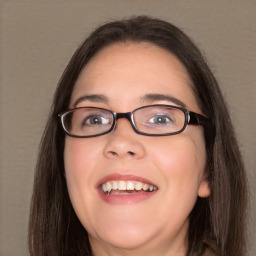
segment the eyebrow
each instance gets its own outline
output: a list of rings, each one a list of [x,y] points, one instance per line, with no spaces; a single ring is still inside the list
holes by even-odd
[[[183,108],[186,108],[186,105],[180,100],[174,97],[169,95],[159,94],[146,94],[140,98],[141,102],[152,103],[156,101],[162,101],[160,100],[169,101]],[[74,108],[81,102],[86,101],[95,102],[99,102],[107,104],[109,101],[109,100],[105,95],[101,94],[94,94],[90,95],[85,95],[81,97],[80,97],[74,102],[73,106]]]
[[[109,101],[109,99],[105,96],[101,94],[94,94],[90,95],[86,95],[79,98],[74,102],[73,107],[76,107],[79,103],[84,101],[97,102],[108,103]]]
[[[164,101],[169,101],[177,105],[178,105],[183,108],[186,108],[186,104],[184,103],[180,100],[174,97],[169,95],[159,94],[147,94],[142,97],[141,96],[141,100],[142,102],[153,103],[155,101],[166,100]]]

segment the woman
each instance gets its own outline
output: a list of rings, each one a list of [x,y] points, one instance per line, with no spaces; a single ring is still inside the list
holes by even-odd
[[[42,141],[36,172],[29,227],[29,246],[31,255],[162,255],[195,255],[242,256],[245,252],[245,213],[247,196],[245,172],[228,112],[217,82],[198,49],[184,33],[174,26],[166,22],[148,17],[136,17],[130,19],[108,23],[95,30],[76,51],[59,82],[51,112]]]

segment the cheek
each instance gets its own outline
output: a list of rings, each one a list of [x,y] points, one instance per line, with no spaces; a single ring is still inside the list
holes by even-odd
[[[94,167],[97,163],[97,148],[93,149],[92,145],[90,144],[89,140],[85,141],[85,140],[67,137],[65,143],[64,158],[65,172],[67,184],[68,189],[70,198],[74,208],[79,210],[80,207],[84,207],[86,205],[90,202],[90,198],[85,199],[85,195],[88,195],[87,191],[93,191],[94,182],[95,176],[93,171]]]
[[[170,230],[178,232],[178,231],[188,219],[188,217],[194,206],[197,199],[199,187],[204,173],[206,156],[203,137],[199,133],[199,137],[184,133],[179,135],[153,140],[152,143],[148,143],[148,153],[150,157],[147,161],[150,161],[159,179],[160,188],[158,202],[155,207],[159,210],[154,212],[155,216],[152,219],[159,219],[158,224],[162,226],[164,230],[168,233]]]
[[[171,136],[162,141],[161,145],[155,145],[151,149],[151,155],[153,164],[161,171],[163,176],[165,180],[165,183],[168,188],[168,190],[172,190],[172,194],[180,195],[185,194],[192,194],[196,197],[199,186],[203,178],[205,169],[206,157],[206,153],[204,144],[204,140],[200,133],[193,136],[185,133],[171,137]]]
[[[77,139],[75,138],[67,137],[66,139],[64,153],[64,160],[66,175],[74,176],[81,175],[89,175],[92,168],[97,162],[98,152],[96,151],[100,151],[100,147],[94,147],[92,143],[90,143],[90,140]]]

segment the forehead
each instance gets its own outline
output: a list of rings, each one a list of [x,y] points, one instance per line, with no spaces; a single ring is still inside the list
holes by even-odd
[[[105,94],[110,100],[133,101],[137,96],[138,100],[146,94],[167,94],[180,99],[187,105],[198,109],[193,91],[191,85],[191,80],[186,69],[179,59],[170,52],[153,44],[144,42],[139,43],[129,42],[124,42],[111,45],[103,49],[93,57],[79,75],[72,96],[71,103],[75,101],[77,98],[87,94]]]

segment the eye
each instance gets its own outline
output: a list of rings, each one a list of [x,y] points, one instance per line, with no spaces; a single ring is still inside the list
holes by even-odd
[[[154,116],[153,117],[149,119],[149,123],[161,125],[164,124],[166,124],[174,121],[171,119],[172,118],[166,115],[156,115]]]
[[[99,115],[91,115],[89,116],[84,120],[83,125],[102,125],[109,124],[109,119],[103,116]]]

